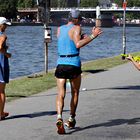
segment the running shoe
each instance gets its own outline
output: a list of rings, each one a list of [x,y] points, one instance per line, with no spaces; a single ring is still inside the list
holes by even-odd
[[[57,120],[56,125],[58,130],[57,131],[58,134],[65,134],[65,128],[64,130],[63,120],[61,118]]]
[[[69,128],[70,129],[74,128],[76,124],[76,121],[73,117],[73,119],[68,119],[68,120],[65,124],[65,126]]]

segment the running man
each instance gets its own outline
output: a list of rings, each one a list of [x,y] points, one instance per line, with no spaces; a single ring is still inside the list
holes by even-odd
[[[81,32],[81,28],[80,23],[82,19],[80,14],[80,10],[72,9],[69,14],[69,20],[67,24],[59,27],[57,31],[58,45],[58,54],[59,56],[57,61],[57,65],[55,73],[56,81],[57,79],[58,94],[56,98],[57,121],[56,124],[58,131],[57,129],[58,134],[65,134],[65,132],[62,115],[64,105],[64,101],[66,92],[66,80],[69,79],[71,86],[71,93],[70,112],[70,116],[68,120],[65,124],[68,128],[74,128],[76,123],[76,119],[75,118],[76,114],[76,110],[78,103],[79,91],[81,83],[81,72],[82,74],[81,67],[81,62],[79,54],[80,49],[93,40],[99,35],[102,33],[101,29],[97,27],[98,28],[95,27],[93,28],[90,35],[82,37]]]

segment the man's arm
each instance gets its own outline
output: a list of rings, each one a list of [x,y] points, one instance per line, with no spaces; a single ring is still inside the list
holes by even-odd
[[[140,62],[136,62],[130,54],[129,54],[127,58],[126,56],[127,59],[131,61],[136,68],[140,71]]]
[[[102,33],[101,29],[96,27],[95,29],[95,26],[92,30],[92,31],[91,35],[88,36],[82,39],[81,38],[81,27],[80,26],[76,26],[74,30],[73,37],[73,39],[75,43],[77,48],[79,48],[83,47],[87,44],[89,43],[99,35]]]
[[[7,48],[4,48],[3,45],[7,38],[7,36],[6,35],[2,35],[0,38],[0,52],[4,54],[7,58],[10,58],[11,57],[11,53],[7,53],[7,51],[8,45]]]
[[[3,49],[3,45],[7,38],[5,35],[2,35],[0,38],[0,52],[3,51],[4,47]]]

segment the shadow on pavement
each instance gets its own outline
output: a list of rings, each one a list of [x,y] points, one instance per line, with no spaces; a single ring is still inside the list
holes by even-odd
[[[18,95],[6,95],[6,97],[17,98],[29,98],[36,97],[49,96],[56,96],[58,94],[56,93],[52,94],[48,94],[40,95],[38,94],[30,96]]]
[[[122,86],[116,87],[112,88],[114,87],[110,88],[109,89],[124,90],[140,90],[140,85],[136,85],[134,86]]]
[[[112,89],[117,90],[140,90],[140,85],[130,86],[132,85],[128,86],[130,85],[126,86],[121,86],[113,87],[109,87],[101,88],[103,87],[99,88],[89,89],[84,90],[80,90],[80,92],[92,91],[97,90],[102,90],[109,89],[114,90]]]
[[[78,127],[77,127],[68,133],[69,134],[75,133],[76,132],[83,131],[87,129],[90,129],[100,127],[109,127],[121,125],[125,124],[129,125],[133,125],[136,124],[134,125],[140,124],[140,118],[135,118],[131,119],[121,119],[109,120],[108,122],[97,124],[90,125],[82,128]]]
[[[83,70],[83,72],[91,73],[94,74],[92,73],[97,73],[106,71],[108,70],[102,69],[99,69],[95,70]]]
[[[26,98],[28,96],[22,95],[18,95],[14,94],[16,95],[6,95],[6,97],[10,97],[13,98],[11,97],[16,98],[14,97],[21,98]]]
[[[55,115],[58,113],[55,111],[44,111],[42,112],[36,112],[29,114],[25,114],[15,115],[5,118],[5,120],[13,119],[24,118],[34,118],[44,116],[50,116]],[[70,111],[68,110],[64,110],[64,112]]]

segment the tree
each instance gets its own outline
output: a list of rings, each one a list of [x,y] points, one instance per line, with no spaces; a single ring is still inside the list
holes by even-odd
[[[17,11],[16,6],[17,0],[0,0],[0,4],[1,2],[0,7],[0,16],[5,16],[7,18],[14,18],[16,15]]]
[[[0,0],[0,16],[4,16],[8,18],[12,18],[16,17],[17,12],[17,8],[31,8],[36,6],[36,0]],[[122,7],[123,1],[124,0],[51,0],[51,7],[78,7],[76,6],[85,7],[95,7],[97,6],[99,2],[104,2],[106,3],[113,2],[117,4],[118,4],[119,7]],[[140,7],[140,0],[126,0],[127,2],[127,6],[130,7]],[[131,17],[135,16],[139,17],[139,14],[135,14],[131,13],[130,14]]]
[[[140,0],[126,0],[127,2],[127,6],[129,7],[140,6]],[[116,3],[121,7],[122,7],[123,1],[124,0],[114,0],[114,3]]]
[[[70,0],[72,1],[68,0],[67,1],[67,7],[77,7],[77,3],[78,4],[77,0]]]
[[[127,7],[135,7],[140,6],[140,0],[126,0],[127,2]],[[139,13],[126,13],[127,20],[128,19],[140,18],[140,17]],[[122,7],[123,3],[123,0],[115,0],[113,1],[119,5],[119,7]],[[119,15],[121,14],[117,14],[115,15]]]
[[[123,1],[124,0],[114,0],[114,4],[115,3],[120,7],[122,7]]]
[[[51,7],[57,7],[57,1],[59,0],[51,0]]]
[[[80,5],[80,7],[96,7],[98,4],[98,0],[81,0]]]
[[[31,8],[35,6],[33,5],[37,5],[36,4],[34,0],[18,0],[18,2],[17,7],[20,8]]]
[[[34,0],[25,0],[25,6],[26,8],[31,7],[33,7],[34,6],[33,1]]]
[[[20,8],[24,7],[24,2],[23,4],[24,0],[18,0],[18,2],[17,7]]]

